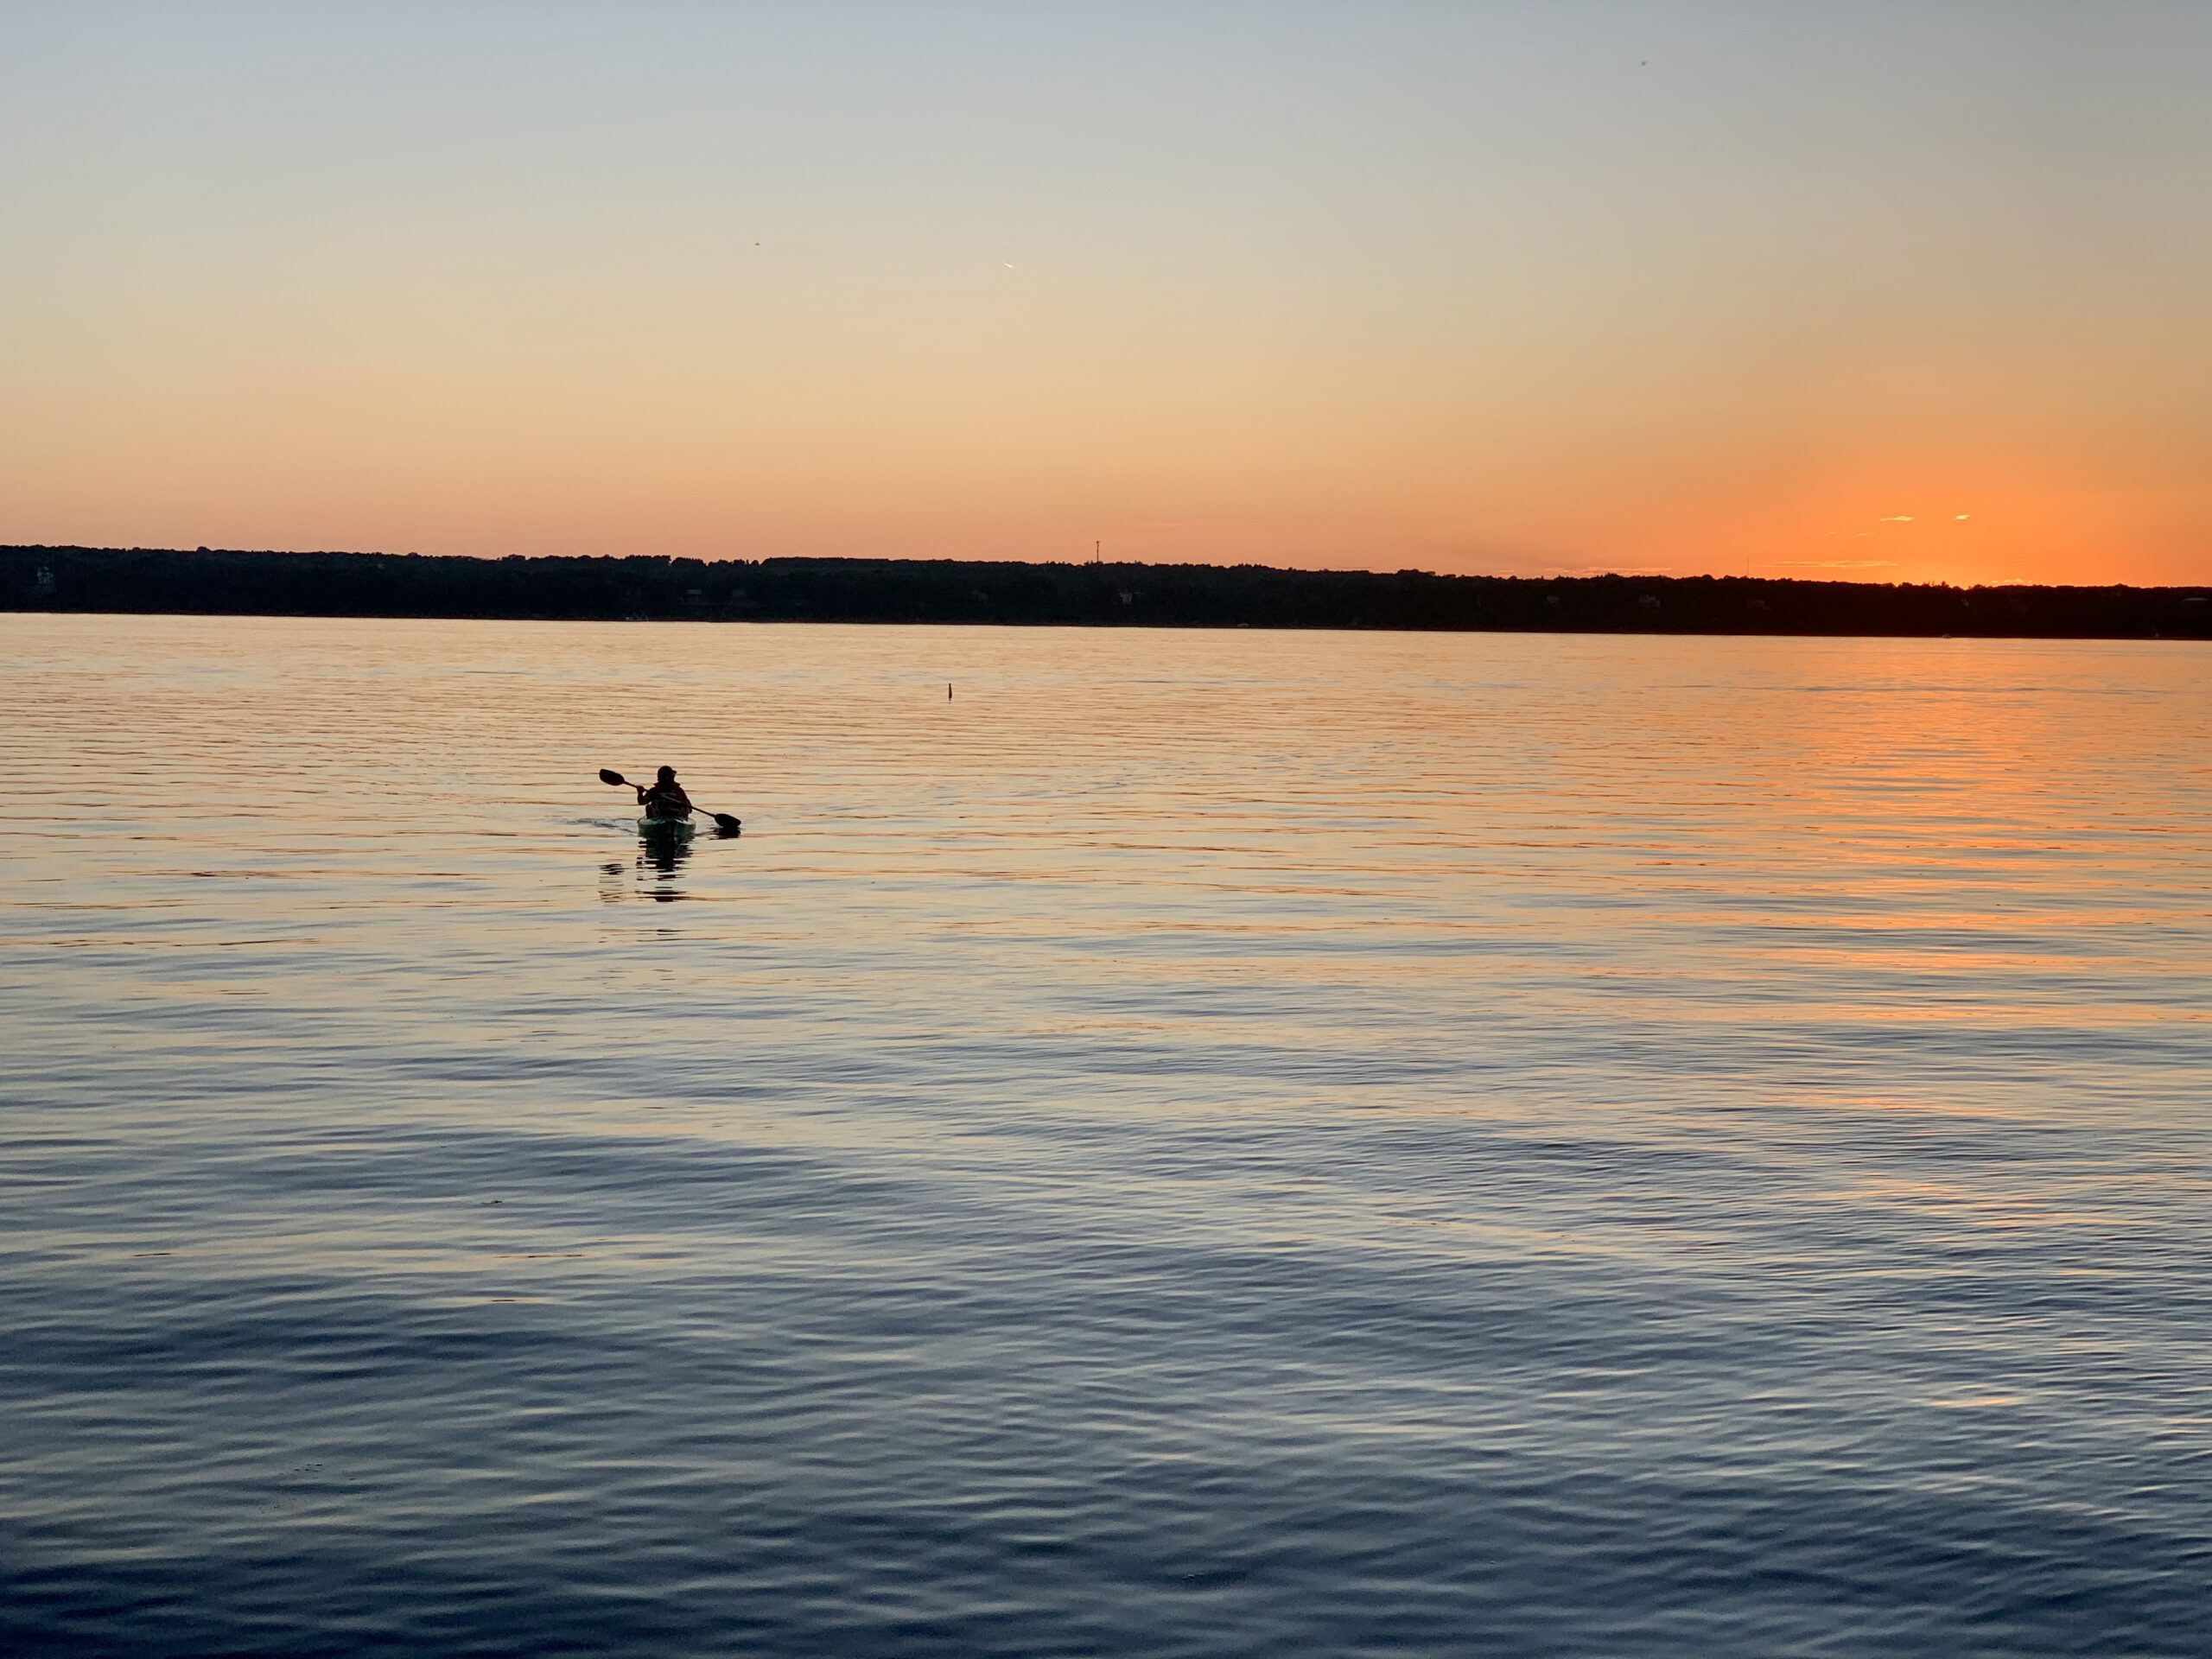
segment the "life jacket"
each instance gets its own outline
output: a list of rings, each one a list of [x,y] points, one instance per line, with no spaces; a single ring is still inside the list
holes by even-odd
[[[664,785],[657,784],[646,791],[644,804],[647,817],[657,818],[683,818],[690,816],[694,809],[681,785]]]

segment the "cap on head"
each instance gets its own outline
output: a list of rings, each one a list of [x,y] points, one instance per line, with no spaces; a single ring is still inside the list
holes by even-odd
[[[657,777],[659,783],[669,783],[676,780],[676,771],[671,766],[664,765],[658,768]]]

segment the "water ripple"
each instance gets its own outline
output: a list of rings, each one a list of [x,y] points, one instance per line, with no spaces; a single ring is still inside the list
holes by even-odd
[[[2212,844],[2206,652],[2174,645],[597,626],[0,617],[0,767],[49,785],[1,801],[0,1647],[37,1654],[1531,1655],[2202,1654],[2212,1542]],[[592,771],[667,760],[747,834],[657,856]]]

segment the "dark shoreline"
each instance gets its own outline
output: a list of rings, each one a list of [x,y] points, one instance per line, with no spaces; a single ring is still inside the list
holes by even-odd
[[[1522,632],[2212,639],[2212,587],[1973,587],[1699,576],[1515,577],[1210,566],[799,558],[717,562],[644,556],[578,558],[0,546],[0,611],[592,620],[709,620]]]

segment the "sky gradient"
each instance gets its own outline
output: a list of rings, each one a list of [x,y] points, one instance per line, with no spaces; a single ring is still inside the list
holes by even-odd
[[[1961,581],[2212,582],[2212,7],[2197,4],[1325,4],[106,5],[17,0],[0,10],[0,541],[514,553],[1090,557],[1535,573],[1609,569]]]

